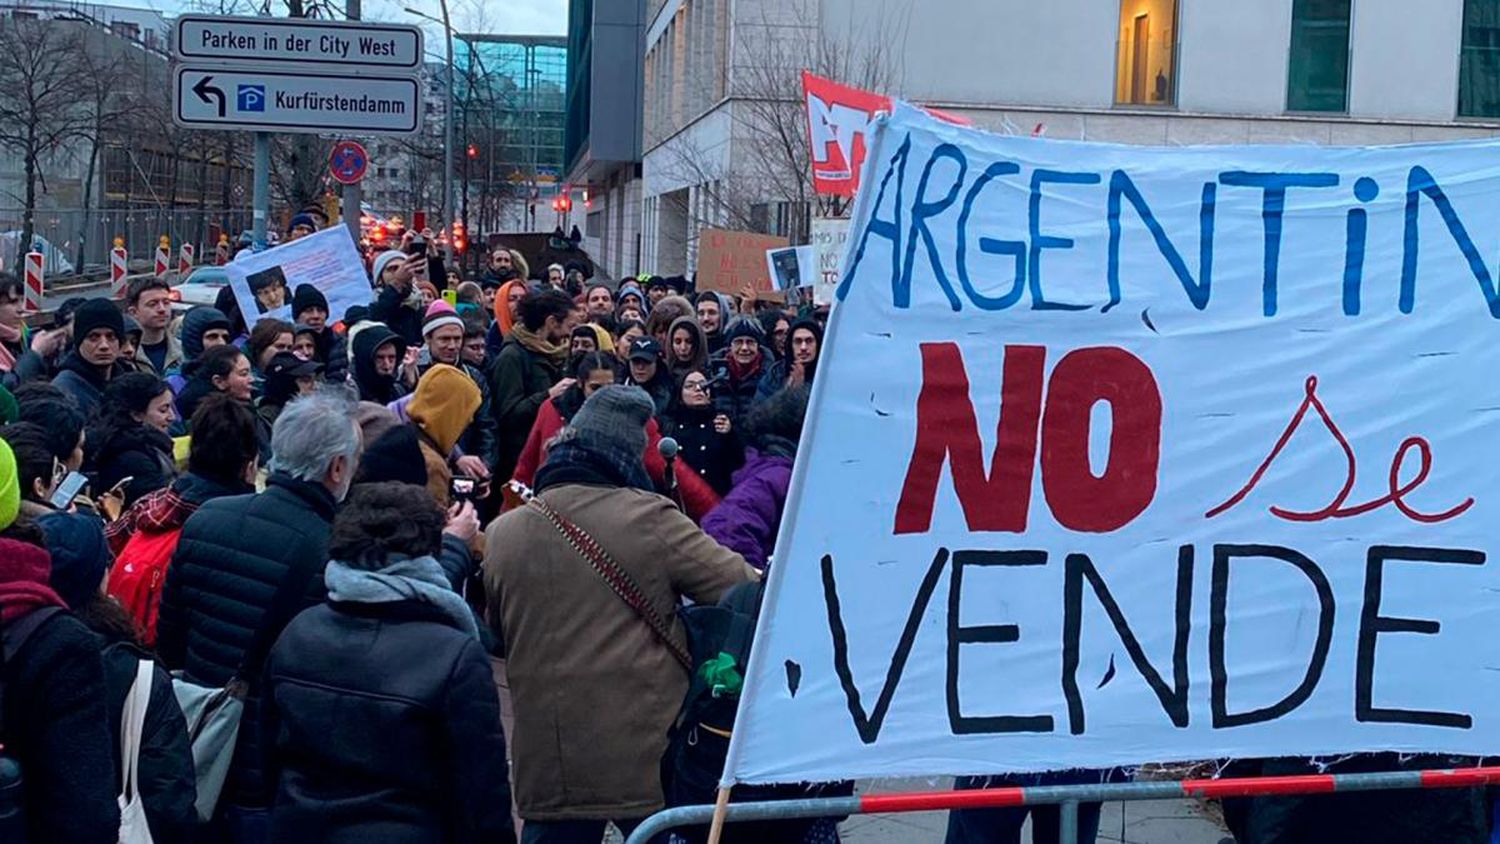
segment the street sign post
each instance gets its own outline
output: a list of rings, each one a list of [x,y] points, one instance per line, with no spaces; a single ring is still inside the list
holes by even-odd
[[[270,63],[376,68],[414,72],[423,64],[423,32],[415,26],[257,17],[187,16],[178,18],[176,28],[176,53],[183,59],[230,64],[246,63],[262,65]]]
[[[203,130],[248,130],[256,133],[254,151],[253,248],[265,249],[269,206],[270,133],[405,135],[416,133],[421,118],[423,86],[419,74],[425,56],[421,29],[402,25],[257,17],[186,15],[177,20],[174,42],[173,122],[182,127]],[[357,18],[358,0],[349,0],[350,18]],[[354,187],[354,215],[358,216],[358,187]]]
[[[336,144],[330,156],[330,171],[333,178],[338,182],[345,185],[354,185],[359,183],[366,173],[369,159],[364,147],[356,141],[344,140]]]
[[[418,129],[421,109],[421,87],[415,76],[381,76],[358,72],[290,71],[269,67],[239,67],[231,69],[194,65],[176,68],[174,122],[188,129],[239,129],[274,132],[315,133],[356,130],[368,134],[412,134]]]

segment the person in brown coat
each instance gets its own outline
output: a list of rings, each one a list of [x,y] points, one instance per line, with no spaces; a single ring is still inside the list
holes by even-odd
[[[609,821],[626,833],[664,805],[659,768],[668,733],[688,687],[688,672],[638,613],[613,591],[535,502],[502,515],[488,528],[484,567],[491,617],[505,643],[516,722],[512,748],[517,802],[527,844],[599,842]],[[698,602],[716,603],[730,588],[755,576],[743,558],[705,535],[666,498],[655,493],[642,462],[646,422],[654,412],[650,397],[636,387],[607,386],[592,394],[561,434],[536,477],[537,496],[557,514],[591,536],[640,588],[678,646],[686,648],[686,636],[674,612],[684,595]]]

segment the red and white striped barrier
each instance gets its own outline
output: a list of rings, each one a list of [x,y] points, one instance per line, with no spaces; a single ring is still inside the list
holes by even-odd
[[[708,825],[718,813],[721,820],[730,822],[842,816],[858,814],[896,813],[1041,805],[1060,805],[1059,840],[1065,844],[1077,844],[1077,810],[1080,803],[1191,798],[1213,799],[1259,796],[1406,789],[1463,788],[1490,786],[1500,783],[1500,767],[1467,768],[1340,774],[1327,774],[1021,787],[856,796],[675,807],[654,814],[632,832],[625,844],[644,844],[658,834],[674,828]]]
[[[24,268],[23,310],[27,312],[36,312],[41,310],[44,294],[43,267],[44,256],[42,252],[32,251],[25,254]]]
[[[128,255],[122,238],[116,238],[110,254],[110,272],[111,294],[114,299],[124,299],[127,284],[126,279],[128,268]]]
[[[191,243],[184,242],[180,247],[178,269],[179,275],[185,277],[192,271],[194,265],[195,251],[195,246]]]
[[[170,242],[168,236],[162,236],[156,249],[154,265],[154,274],[158,277],[165,276],[171,267],[170,258]]]

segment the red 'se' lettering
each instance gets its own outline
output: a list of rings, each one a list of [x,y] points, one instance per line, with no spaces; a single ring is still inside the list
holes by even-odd
[[[922,343],[923,383],[917,401],[916,441],[895,515],[895,534],[926,532],[930,527],[938,481],[946,459],[969,530],[977,532],[1021,532],[1026,529],[1040,427],[1043,491],[1058,524],[1082,532],[1110,532],[1130,522],[1150,504],[1157,486],[1162,401],[1154,378],[1145,363],[1122,349],[1110,347],[1080,349],[1063,356],[1047,383],[1047,403],[1043,410],[1045,347],[1020,345],[1005,347],[1000,416],[989,474],[985,473],[980,439],[962,355],[955,343]],[[1094,476],[1087,460],[1091,407],[1100,400],[1110,403],[1113,421],[1108,462],[1103,476]]]

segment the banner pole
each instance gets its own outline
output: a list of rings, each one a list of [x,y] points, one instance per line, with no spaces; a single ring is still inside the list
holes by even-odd
[[[719,844],[725,821],[725,816],[728,806],[730,794],[730,787],[719,787],[710,828],[707,844]]]

